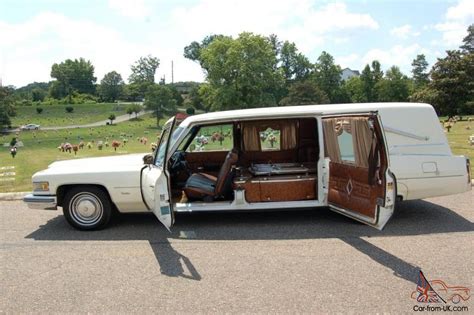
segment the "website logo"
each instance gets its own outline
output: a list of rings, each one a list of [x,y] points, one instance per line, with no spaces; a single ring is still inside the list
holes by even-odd
[[[469,300],[470,296],[470,290],[468,287],[447,285],[443,280],[436,280],[428,281],[421,270],[419,272],[416,290],[411,293],[411,298],[416,300],[418,303],[431,304],[439,304],[443,305],[432,306],[428,305],[424,306],[415,305],[413,309],[416,311],[468,311],[468,306],[457,306],[457,304]],[[450,302],[456,305],[449,305]]]

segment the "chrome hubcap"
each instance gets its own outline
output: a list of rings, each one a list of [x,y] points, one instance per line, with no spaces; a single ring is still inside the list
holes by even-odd
[[[94,225],[102,218],[103,212],[103,207],[102,203],[99,198],[93,194],[85,192],[74,195],[69,204],[69,207],[72,218],[79,224],[86,226]]]

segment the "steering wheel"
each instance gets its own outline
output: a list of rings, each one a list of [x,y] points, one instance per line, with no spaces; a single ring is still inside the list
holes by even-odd
[[[188,174],[190,172],[185,158],[186,153],[183,151],[176,151],[173,155],[170,160],[171,164],[171,169],[173,172],[177,172],[181,170],[185,170]]]

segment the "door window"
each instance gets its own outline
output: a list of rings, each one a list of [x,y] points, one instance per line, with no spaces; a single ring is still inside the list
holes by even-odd
[[[217,125],[201,127],[193,140],[186,150],[188,152],[220,151],[230,151],[233,147],[233,124],[225,124],[223,125]]]
[[[341,160],[345,162],[350,162],[354,163],[355,161],[354,149],[353,142],[353,136],[345,130],[343,130],[343,131],[337,138],[340,151],[341,155]]]

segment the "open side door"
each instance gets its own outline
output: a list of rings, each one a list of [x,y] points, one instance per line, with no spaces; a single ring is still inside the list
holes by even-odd
[[[147,209],[152,211],[161,223],[162,223],[169,231],[174,222],[174,215],[172,207],[170,183],[168,167],[169,151],[171,137],[176,123],[176,118],[174,117],[169,119],[164,126],[159,144],[155,152],[154,162],[155,163],[143,166],[141,173],[141,189],[142,199]]]
[[[323,177],[328,178],[327,189],[327,198],[330,209],[381,230],[392,216],[395,204],[396,190],[395,178],[389,169],[389,158],[382,126],[377,113],[376,113],[323,117],[324,144],[326,157],[324,170],[329,173]]]

